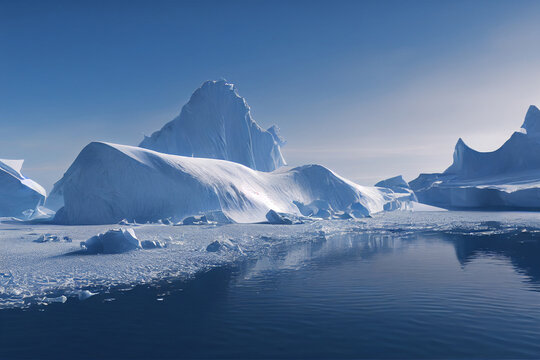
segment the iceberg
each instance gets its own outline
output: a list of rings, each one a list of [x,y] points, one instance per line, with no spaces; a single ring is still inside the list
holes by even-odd
[[[481,209],[504,210],[540,210],[540,110],[535,106],[530,106],[521,129],[513,134],[499,149],[491,152],[479,152],[467,146],[463,140],[459,139],[455,147],[452,165],[442,173],[422,174],[416,179],[409,183],[421,203],[451,209]]]
[[[213,159],[188,157],[161,153],[143,148],[102,142],[92,142],[84,148],[53,190],[58,200],[62,199],[63,207],[56,213],[55,222],[66,224],[115,224],[125,219],[129,222],[145,223],[167,218],[177,222],[195,214],[221,212],[234,222],[250,223],[267,221],[266,214],[271,210],[280,213],[303,215],[296,203],[307,204],[320,200],[336,211],[345,211],[366,216],[383,210],[387,204],[398,201],[391,190],[358,185],[319,165],[307,165],[294,168],[283,168],[270,172],[257,171],[235,162]]]
[[[411,188],[408,182],[400,175],[380,181],[374,185],[377,187],[387,188],[391,190],[402,198],[411,201],[417,201],[417,198],[414,192]]]
[[[36,209],[44,203],[46,196],[46,192],[44,188],[32,180],[25,177],[21,172],[23,160],[4,160],[0,159],[0,217],[9,217],[24,218],[29,214],[33,214]]]
[[[286,164],[280,149],[285,142],[279,133],[277,126],[273,126],[266,130],[260,127],[252,118],[249,107],[245,99],[238,95],[235,85],[222,81],[207,81],[193,93],[188,103],[183,107],[179,116],[142,141],[139,146],[145,148],[168,154],[227,160],[239,163],[256,170],[263,171],[272,171]]]

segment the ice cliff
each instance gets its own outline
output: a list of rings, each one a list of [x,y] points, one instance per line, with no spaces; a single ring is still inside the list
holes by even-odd
[[[286,164],[280,149],[284,142],[277,127],[273,126],[267,130],[262,129],[252,118],[249,107],[245,99],[238,95],[235,85],[222,81],[207,81],[193,93],[188,103],[183,107],[179,116],[142,141],[139,146],[160,152],[176,155],[227,160],[239,163],[256,170],[265,171],[272,171]]]

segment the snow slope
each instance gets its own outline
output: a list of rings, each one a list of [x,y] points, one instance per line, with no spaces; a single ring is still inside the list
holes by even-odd
[[[250,109],[245,99],[239,96],[233,84],[222,81],[207,81],[193,93],[188,103],[183,107],[179,116],[142,141],[139,146],[160,152],[177,155],[219,159],[233,161],[259,171],[272,171],[284,165],[285,161],[281,153],[280,146],[284,144],[284,140],[280,137],[278,128],[274,126],[267,130],[262,129],[251,117]]]
[[[446,208],[479,208],[502,209],[522,209],[527,210],[540,209],[540,110],[534,106],[530,106],[521,129],[513,134],[500,148],[492,152],[479,152],[471,149],[460,138],[456,145],[453,157],[453,164],[441,174],[422,174],[416,179],[410,182],[411,187],[415,192],[420,202]]]
[[[154,221],[170,217],[176,222],[187,216],[209,211],[221,210],[235,222],[246,223],[266,221],[266,215],[270,209],[280,212],[301,215],[295,203],[308,204],[316,200],[325,200],[335,211],[364,208],[368,214],[382,211],[386,204],[397,201],[392,190],[361,186],[349,181],[318,165],[306,165],[291,169],[280,169],[270,173],[257,171],[236,163],[222,160],[186,157],[160,153],[142,148],[94,141],[85,147],[53,190],[57,198],[63,198],[64,207],[58,211],[55,221],[67,224],[97,224],[116,223],[123,219],[134,220],[138,222]]]
[[[16,217],[21,218],[26,216],[22,213],[28,210],[34,210],[45,201],[46,193],[44,189],[34,181],[23,176],[21,172],[23,160],[4,160],[0,159],[0,217]]]

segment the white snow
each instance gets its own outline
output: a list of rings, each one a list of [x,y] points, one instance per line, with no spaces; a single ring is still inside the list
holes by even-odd
[[[56,215],[56,222],[68,224],[115,224],[124,219],[141,223],[169,218],[176,222],[183,220],[187,216],[215,211],[221,211],[229,218],[238,223],[249,223],[266,221],[266,215],[270,209],[279,212],[301,215],[296,203],[309,204],[317,200],[325,201],[336,211],[353,211],[367,215],[382,211],[388,203],[400,203],[391,190],[358,185],[319,165],[307,165],[289,169],[284,168],[271,172],[260,172],[234,162],[212,159],[186,157],[166,154],[136,147],[99,142],[93,142],[85,147],[53,190],[62,189],[64,206]]]
[[[178,155],[228,160],[236,162],[260,171],[272,171],[286,164],[279,147],[285,143],[280,136],[278,127],[271,127],[268,131],[263,129],[252,119],[249,107],[245,99],[239,96],[233,84],[222,81],[207,81],[198,89],[194,92],[189,101],[183,108],[179,116],[142,141],[139,146],[160,152]]]
[[[476,208],[505,209],[520,209],[535,210],[540,209],[540,110],[532,105],[526,115],[521,131],[516,132],[498,149],[492,152],[478,152],[467,146],[460,138],[455,147],[453,164],[445,171],[439,174],[422,174],[410,184],[420,202],[446,208]]]
[[[6,217],[27,218],[29,214],[33,214],[35,209],[44,203],[46,196],[46,191],[38,184],[32,180],[27,178],[20,172],[23,164],[23,160],[4,160],[0,159],[0,217]]]

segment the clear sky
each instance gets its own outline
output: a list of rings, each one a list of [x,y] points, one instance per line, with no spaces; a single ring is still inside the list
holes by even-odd
[[[520,126],[529,104],[540,104],[540,1],[528,1],[194,1],[0,1],[0,158],[25,158],[24,173],[50,190],[87,142],[98,140],[137,145],[140,140],[176,116],[193,91],[205,80],[224,78],[234,83],[251,106],[254,119],[264,127],[277,123],[288,142],[283,151],[288,164],[320,163],[360,183],[370,185],[380,179],[402,173],[409,181],[420,172],[443,171],[451,162],[453,147],[459,136],[476,150],[494,150]]]

